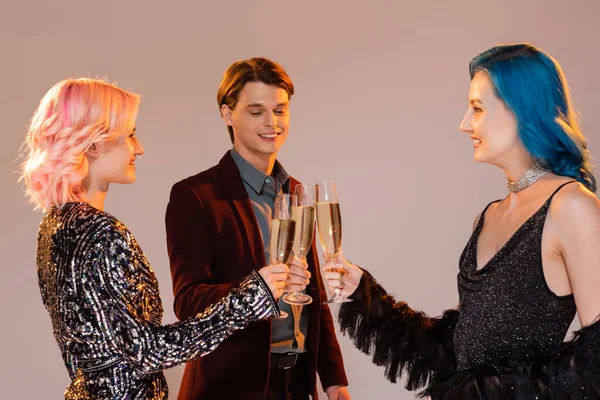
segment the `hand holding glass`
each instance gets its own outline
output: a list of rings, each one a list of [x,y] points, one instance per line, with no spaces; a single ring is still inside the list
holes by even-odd
[[[294,193],[297,199],[297,204],[292,207],[292,217],[295,221],[295,231],[293,249],[293,254],[297,257],[305,260],[306,256],[309,251],[314,237],[315,219],[315,197],[314,186],[299,184],[295,186]],[[296,305],[306,305],[312,303],[312,297],[301,292],[292,292],[283,296],[283,301],[289,304]]]
[[[331,181],[321,181],[316,184],[316,212],[317,224],[320,241],[323,247],[335,262],[341,247],[342,239],[342,223],[340,210],[340,206],[336,189],[335,182]],[[336,288],[332,297],[325,303],[340,303],[349,302],[353,300],[341,296],[341,288]],[[344,273],[343,265],[335,263],[338,268],[336,272]]]
[[[269,247],[270,260],[271,264],[278,264],[287,263],[292,251],[295,231],[295,221],[292,217],[292,207],[297,203],[296,196],[279,192],[275,200],[272,220],[271,221]],[[289,315],[282,310],[279,318],[285,318]]]

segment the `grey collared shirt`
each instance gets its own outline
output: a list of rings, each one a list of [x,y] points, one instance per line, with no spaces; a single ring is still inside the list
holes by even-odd
[[[261,232],[264,253],[267,266],[270,262],[269,245],[271,219],[276,195],[281,191],[289,193],[289,176],[281,164],[277,160],[272,172],[273,176],[267,175],[257,169],[242,157],[233,147],[231,155],[240,173]],[[280,298],[278,304],[280,308],[290,314],[286,319],[272,319],[271,351],[276,353],[295,352],[306,352],[305,340],[307,331],[308,319],[307,311],[301,306],[290,306]]]

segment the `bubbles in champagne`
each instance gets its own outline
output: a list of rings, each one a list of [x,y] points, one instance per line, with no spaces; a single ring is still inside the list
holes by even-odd
[[[314,206],[299,206],[297,207],[292,207],[292,218],[296,221],[296,225],[293,249],[294,254],[298,257],[302,258],[306,256],[310,248],[314,236],[315,218],[315,210]]]
[[[317,202],[316,207],[317,225],[321,244],[328,253],[332,255],[336,254],[340,250],[342,239],[342,223],[341,219],[340,206],[338,202]]]
[[[290,256],[293,247],[295,228],[295,221],[292,219],[273,219],[271,222],[269,248],[271,263],[274,264],[286,263]]]

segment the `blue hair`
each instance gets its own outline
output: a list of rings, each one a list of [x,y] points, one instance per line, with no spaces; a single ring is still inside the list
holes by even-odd
[[[469,64],[471,80],[477,72],[484,71],[490,76],[496,94],[516,116],[518,133],[523,143],[532,156],[548,167],[557,175],[572,177],[583,184],[592,192],[596,192],[596,180],[593,174],[586,139],[579,128],[577,114],[573,107],[566,79],[558,63],[549,55],[528,43],[496,46],[478,55]]]

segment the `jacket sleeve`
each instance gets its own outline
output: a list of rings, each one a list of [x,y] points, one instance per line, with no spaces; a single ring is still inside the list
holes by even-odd
[[[83,277],[80,284],[83,304],[89,309],[99,335],[96,339],[100,346],[104,346],[119,359],[127,361],[142,373],[151,373],[183,363],[212,351],[226,338],[234,332],[243,328],[253,321],[278,315],[278,309],[272,294],[260,276],[255,271],[220,299],[204,309],[192,318],[185,321],[167,325],[160,325],[146,314],[145,302],[137,296],[137,285],[141,284],[137,276],[143,272],[138,269],[140,256],[132,249],[130,241],[117,229],[109,229],[92,242],[93,248],[82,260]]]
[[[349,336],[357,348],[372,357],[374,364],[385,367],[385,377],[394,383],[406,373],[406,389],[411,390],[423,387],[429,383],[446,379],[452,376],[456,370],[452,339],[459,311],[454,309],[444,312],[442,317],[431,318],[422,312],[411,309],[405,302],[397,301],[382,288],[369,272],[365,270],[358,288],[351,297],[355,301],[343,304],[338,315],[341,331]]]
[[[510,358],[491,364],[460,372],[447,381],[433,385],[420,395],[429,395],[439,400],[460,398],[477,399],[507,399],[523,400],[536,399],[569,400],[600,399],[600,319],[595,323],[579,330],[571,341],[565,342],[561,346],[543,354],[538,354],[525,358]]]
[[[241,282],[232,282],[217,284],[211,283],[213,278],[211,267],[213,260],[213,239],[210,234],[207,226],[208,220],[203,202],[194,190],[183,182],[173,185],[165,217],[167,245],[173,284],[175,314],[180,320],[184,320],[200,312],[226,295],[234,287]]]

